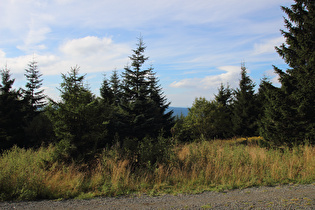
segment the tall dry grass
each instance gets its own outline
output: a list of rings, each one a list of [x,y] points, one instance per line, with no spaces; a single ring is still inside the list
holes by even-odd
[[[120,156],[113,150],[106,151],[98,157],[93,165],[87,170],[73,164],[67,165],[55,161],[51,158],[55,147],[42,148],[38,150],[29,150],[14,148],[2,154],[0,160],[0,200],[29,200],[45,198],[53,199],[62,198],[89,198],[100,195],[111,196],[134,193],[146,193],[150,194],[167,193],[184,193],[199,192],[204,190],[242,188],[253,186],[295,183],[313,183],[315,179],[315,147],[308,145],[291,148],[269,149],[258,146],[256,139],[236,139],[230,140],[202,141],[176,146],[167,163],[159,164],[154,169],[136,168],[129,161]]]
[[[171,175],[174,183],[176,182],[185,187],[188,191],[192,189],[201,190],[214,187],[217,188],[239,188],[257,185],[264,185],[285,184],[293,182],[300,183],[307,183],[314,182],[315,178],[315,148],[311,146],[301,146],[291,149],[287,148],[281,149],[270,149],[262,148],[256,145],[243,145],[236,142],[217,141],[211,142],[203,142],[186,145],[179,149],[177,153],[178,158],[177,167],[173,167]]]

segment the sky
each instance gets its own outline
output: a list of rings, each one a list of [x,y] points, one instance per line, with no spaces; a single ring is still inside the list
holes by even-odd
[[[261,79],[266,76],[277,86],[278,80],[273,71],[272,64],[282,69],[286,69],[286,65],[281,57],[276,53],[275,46],[279,46],[285,41],[279,29],[285,29],[283,18],[285,14],[280,7],[294,5],[294,0],[192,0],[136,0],[130,1],[116,0],[0,0],[0,69],[8,68],[15,80],[15,88],[24,87],[26,83],[24,74],[29,62],[35,60],[42,75],[44,93],[55,100],[59,100],[59,93],[58,88],[62,82],[61,75],[69,72],[72,67],[80,66],[80,75],[85,75],[85,81],[94,95],[99,95],[99,90],[105,74],[108,79],[115,68],[120,74],[129,63],[129,58],[141,35],[147,47],[144,55],[149,56],[146,66],[152,65],[163,89],[165,96],[173,107],[191,107],[196,97],[204,97],[209,100],[213,99],[220,84],[228,85],[232,88],[237,88],[240,81],[241,63],[245,63],[248,74],[258,88]]]

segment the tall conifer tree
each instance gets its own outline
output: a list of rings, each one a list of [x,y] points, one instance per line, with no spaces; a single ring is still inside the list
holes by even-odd
[[[241,70],[241,79],[239,84],[239,88],[235,92],[235,96],[233,104],[233,114],[232,118],[234,134],[238,136],[252,136],[257,135],[258,130],[257,119],[258,118],[257,99],[254,90],[255,85],[247,74],[246,68],[244,64],[242,64]]]
[[[231,120],[232,118],[232,101],[233,91],[228,84],[226,88],[221,82],[220,88],[218,88],[218,93],[219,94],[215,95],[215,99],[217,107],[216,107],[218,114],[218,116],[215,123],[217,124],[217,128],[219,128],[220,132],[217,132],[217,136],[215,137],[224,138],[228,138],[233,136],[233,124]]]
[[[67,74],[62,74],[63,81],[60,86],[61,98],[61,102],[56,102],[52,100],[50,105],[48,108],[48,113],[50,118],[53,123],[55,133],[59,141],[57,145],[57,149],[62,157],[69,158],[73,158],[80,161],[85,160],[88,158],[92,157],[99,148],[106,133],[106,129],[101,117],[102,111],[101,107],[95,97],[91,92],[84,84],[84,75],[79,77],[79,67],[75,67]]]
[[[111,87],[114,99],[114,104],[116,107],[119,103],[121,96],[121,86],[119,76],[117,70],[114,70],[110,78],[109,83]]]
[[[43,79],[40,79],[42,75],[39,71],[38,68],[37,62],[34,60],[28,64],[28,68],[24,70],[27,72],[24,74],[27,80],[26,87],[24,91],[24,99],[26,103],[29,108],[28,112],[31,112],[28,114],[34,115],[35,112],[37,112],[46,105],[46,102],[44,101],[45,97],[44,93],[43,95],[44,90],[38,90],[41,88]]]
[[[26,146],[32,147],[33,146],[40,146],[44,142],[49,142],[52,138],[52,134],[51,125],[48,120],[46,114],[42,113],[43,109],[46,104],[44,92],[41,88],[43,79],[41,79],[42,74],[40,74],[37,63],[34,59],[28,64],[28,66],[25,70],[25,76],[27,80],[23,93],[24,109],[26,113],[25,117],[26,125],[24,129],[25,131],[26,139],[25,137]]]
[[[0,85],[0,149],[7,149],[13,146],[13,145],[24,146],[24,133],[23,128],[24,124],[24,120],[23,120],[25,112],[22,111],[21,91],[13,89],[12,87],[16,79],[11,79],[10,70],[6,68],[1,70],[1,74],[2,82]]]
[[[108,105],[111,105],[113,103],[114,99],[113,91],[112,90],[108,81],[106,77],[106,75],[104,75],[104,77],[102,85],[100,89],[100,94],[104,103]]]
[[[170,104],[165,96],[159,83],[159,81],[157,77],[155,72],[153,72],[153,67],[151,67],[150,74],[149,72],[148,79],[150,83],[149,87],[149,91],[150,93],[149,98],[153,103],[154,107],[156,107],[155,114],[155,125],[156,131],[154,132],[158,133],[162,127],[165,132],[169,132],[174,125],[174,122],[173,111],[168,111],[168,109]]]
[[[290,67],[285,71],[274,66],[275,71],[279,76],[281,87],[277,88],[270,85],[267,96],[268,108],[262,121],[262,125],[261,134],[268,140],[280,144],[298,144],[302,142],[306,139],[314,143],[315,141],[315,63],[315,1],[311,0],[295,0],[295,4],[290,7],[282,7],[282,10],[287,14],[288,19],[283,20],[288,31],[280,30],[285,38],[285,43],[275,49]]]
[[[115,134],[119,132],[119,124],[117,121],[118,102],[117,92],[118,91],[113,88],[112,80],[108,81],[104,74],[104,79],[102,85],[100,89],[101,101],[100,105],[102,110],[102,112],[101,116],[103,120],[103,124],[106,124],[107,128],[107,131],[108,141],[106,141],[106,145],[108,145],[112,144],[115,138]],[[118,126],[115,125],[118,124]]]
[[[226,88],[222,83],[221,83],[220,87],[218,89],[218,93],[219,94],[215,95],[215,99],[218,103],[223,105],[223,106],[227,108],[231,105],[232,101],[233,90],[232,90],[229,86],[228,84]]]
[[[151,67],[146,68],[143,66],[148,59],[144,54],[146,47],[143,42],[142,38],[139,38],[139,42],[136,49],[133,50],[133,54],[129,57],[131,61],[131,66],[126,66],[123,73],[122,90],[122,96],[120,102],[120,106],[124,112],[120,122],[126,137],[127,136],[133,138],[141,139],[147,136],[157,136],[160,131],[169,127],[171,115],[170,113],[165,113],[168,105],[158,84],[156,83],[158,82],[153,72]]]

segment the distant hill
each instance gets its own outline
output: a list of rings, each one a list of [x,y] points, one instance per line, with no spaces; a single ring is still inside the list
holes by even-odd
[[[182,116],[187,116],[189,111],[189,110],[188,108],[178,107],[169,107],[167,111],[173,110],[174,113],[173,114],[174,116],[178,116],[178,117],[182,114],[184,115]]]

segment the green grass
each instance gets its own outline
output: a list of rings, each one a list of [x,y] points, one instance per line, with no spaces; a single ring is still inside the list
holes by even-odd
[[[253,186],[271,185],[295,183],[301,184],[314,183],[315,179],[315,147],[307,145],[291,148],[269,149],[258,146],[260,138],[205,141],[175,146],[173,153],[165,164],[159,164],[156,168],[144,169],[134,169],[129,160],[121,158],[115,151],[107,151],[97,157],[87,171],[84,167],[73,164],[67,165],[53,160],[54,147],[42,148],[35,150],[26,150],[15,147],[3,153],[0,158],[0,200],[68,199],[66,198],[88,199],[98,196],[113,196],[131,194],[136,194],[140,195],[144,193],[154,196],[160,194],[196,193],[208,190],[215,190],[222,191],[227,189],[242,188]]]
[[[201,208],[206,209],[211,209],[212,208],[211,204],[209,204],[201,206]]]

